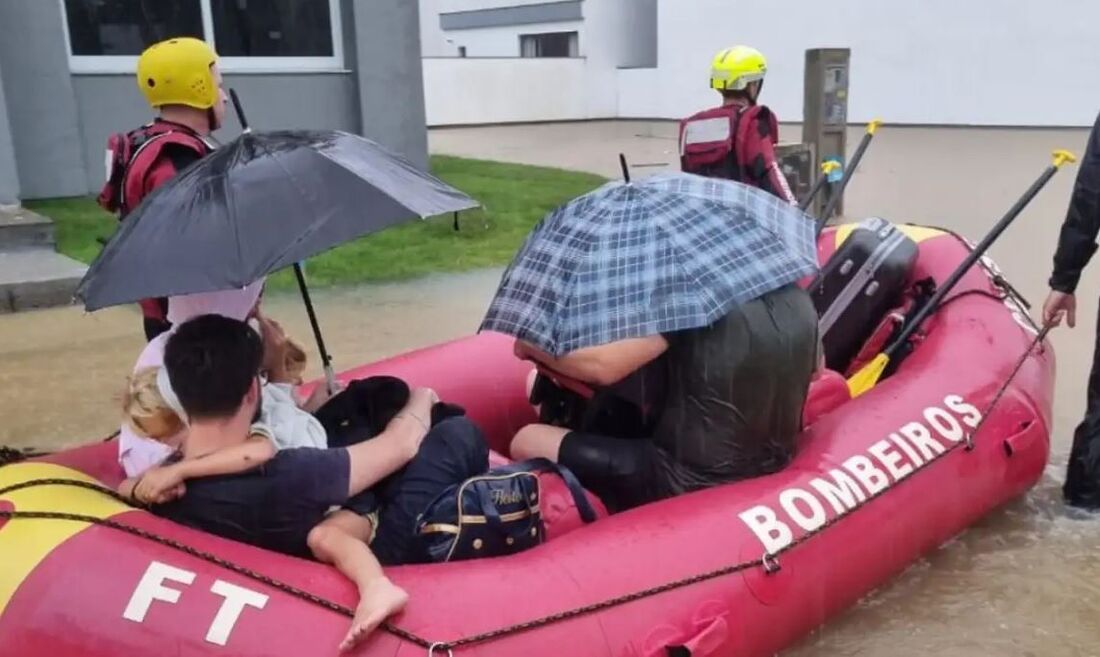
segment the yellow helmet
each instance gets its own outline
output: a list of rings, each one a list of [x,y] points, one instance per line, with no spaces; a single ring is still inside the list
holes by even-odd
[[[744,90],[750,82],[764,79],[767,67],[766,58],[757,50],[745,45],[738,45],[723,50],[716,54],[712,63],[710,79],[710,88],[718,90]]]
[[[152,108],[164,105],[184,105],[200,109],[211,109],[219,100],[219,91],[211,66],[216,63],[217,55],[205,41],[190,37],[177,37],[153,44],[142,53],[137,63],[137,83]]]

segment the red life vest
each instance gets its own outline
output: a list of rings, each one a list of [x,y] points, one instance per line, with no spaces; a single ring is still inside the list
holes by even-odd
[[[769,134],[773,147],[778,141],[778,124],[775,115],[763,105],[740,106],[732,105],[718,107],[702,111],[680,121],[679,140],[679,149],[682,171],[712,177],[729,179],[748,184],[754,183],[748,172],[750,165],[750,149],[746,147],[750,140],[758,140],[762,138],[755,128],[759,119],[768,120],[770,127]]]
[[[176,144],[195,150],[201,157],[209,154],[212,149],[200,136],[184,126],[164,121],[155,121],[127,133],[114,133],[108,139],[106,161],[107,179],[97,198],[98,204],[106,210],[117,215],[120,222],[140,203],[146,194],[146,181],[150,173],[159,165],[164,166],[161,156],[166,145]],[[168,307],[165,299],[143,299],[139,304],[145,317],[165,321]]]
[[[106,161],[107,179],[97,199],[99,205],[108,211],[118,214],[120,221],[140,203],[146,193],[145,182],[148,175],[158,163],[165,147],[170,144],[177,144],[194,150],[202,157],[211,152],[211,148],[200,136],[184,126],[164,121],[154,121],[128,133],[115,133],[108,138]]]

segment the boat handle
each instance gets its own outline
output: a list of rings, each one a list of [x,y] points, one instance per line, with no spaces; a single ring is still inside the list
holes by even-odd
[[[1017,452],[1022,450],[1031,442],[1037,439],[1035,433],[1031,431],[1034,420],[1027,420],[1015,433],[1007,438],[1003,442],[1003,448],[1007,456],[1011,457]]]
[[[711,619],[692,636],[682,643],[666,646],[662,657],[709,657],[716,655],[728,637],[728,625],[724,616],[720,616]],[[647,655],[647,657],[658,657],[655,655]]]
[[[695,621],[693,630],[683,639],[684,632],[669,625],[664,625],[656,629],[642,644],[640,649],[636,643],[631,645],[625,655],[632,657],[712,657],[717,654],[728,638],[728,623],[724,614]]]

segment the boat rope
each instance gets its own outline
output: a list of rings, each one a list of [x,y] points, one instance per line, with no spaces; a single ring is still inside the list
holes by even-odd
[[[47,453],[35,451],[31,448],[24,448],[20,449],[4,446],[0,446],[0,466],[21,462],[27,459],[47,455]]]
[[[1007,391],[1009,386],[1034,350],[1044,341],[1047,335],[1054,325],[1047,322],[1038,332],[993,397],[973,430],[966,435],[964,441],[967,451],[972,451],[974,447],[973,438],[984,424],[991,410],[1000,400]]]
[[[779,557],[803,544],[892,489],[887,487],[869,495],[850,509],[827,520],[817,528],[807,531],[782,548],[771,553],[765,552],[759,558],[746,560],[709,571],[638,591],[512,625],[450,641],[429,641],[416,634],[387,622],[380,626],[384,631],[427,650],[430,657],[436,654],[451,654],[454,649],[481,643],[566,621],[671,591],[756,568],[761,568],[765,574],[771,575],[783,569]],[[88,515],[48,511],[23,511],[0,508],[0,519],[38,519],[80,522],[106,527],[166,546],[253,580],[302,600],[350,618],[354,615],[352,609],[269,576],[181,542],[132,525]],[[964,440],[953,444],[915,468],[912,474],[894,485],[901,485],[918,472],[960,448],[970,452],[974,445],[974,438],[1036,347],[1042,343],[1052,326],[1047,324],[1035,337],[984,410],[977,424]],[[92,482],[61,478],[42,478],[14,484],[0,489],[0,498],[14,491],[39,486],[65,485],[95,491],[132,506],[133,502],[111,489]]]
[[[16,448],[0,445],[0,467],[11,464],[17,463],[28,459],[37,458],[48,456],[54,453],[49,451],[41,450],[34,447]],[[106,442],[114,438],[119,435],[120,431],[116,430],[111,434],[104,438],[102,442]]]
[[[995,271],[988,265],[985,258],[978,258],[977,263],[987,274],[995,285],[1005,291],[1005,297],[1010,296],[1014,298],[1027,310],[1031,309],[1031,304],[1018,289],[1009,282],[1001,272]],[[971,253],[976,245],[956,231],[947,227],[929,225],[928,227],[945,233],[953,237]]]

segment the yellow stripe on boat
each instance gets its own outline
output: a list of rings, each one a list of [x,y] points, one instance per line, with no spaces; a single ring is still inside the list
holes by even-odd
[[[923,226],[904,224],[894,224],[897,229],[918,244],[928,239],[948,234],[944,231],[939,229]],[[845,223],[836,226],[835,239],[835,248],[839,249],[842,244],[859,224],[857,223]]]
[[[29,574],[56,548],[87,527],[88,523],[58,520],[12,518],[0,520],[0,593],[0,615]],[[133,509],[101,493],[69,486],[43,485],[18,490],[2,495],[0,502],[11,502],[17,511],[43,511],[75,513],[100,518],[108,518]],[[21,463],[0,468],[0,489],[16,484],[37,479],[60,478],[93,482],[97,481],[78,471],[58,465],[43,463]]]

